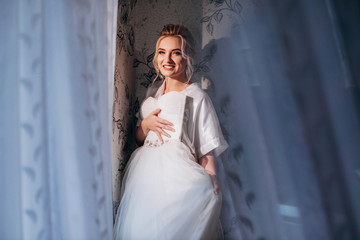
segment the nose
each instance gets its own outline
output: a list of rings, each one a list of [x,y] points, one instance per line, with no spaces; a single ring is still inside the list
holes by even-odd
[[[172,56],[172,55],[170,52],[168,55],[167,53],[166,59],[167,63],[173,63]]]

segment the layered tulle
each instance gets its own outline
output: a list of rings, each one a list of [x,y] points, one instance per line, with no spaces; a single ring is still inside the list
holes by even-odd
[[[173,141],[157,147],[144,146],[137,149],[131,156],[123,181],[121,200],[114,229],[114,239],[217,239],[219,232],[219,217],[221,205],[221,196],[214,194],[210,177],[206,172],[197,162],[187,146],[180,141]]]

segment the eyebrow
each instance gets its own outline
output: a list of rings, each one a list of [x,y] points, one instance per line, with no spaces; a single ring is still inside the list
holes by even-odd
[[[178,48],[177,49],[173,49],[170,51],[180,51],[182,50]],[[157,49],[160,50],[165,50],[167,49],[159,48]]]

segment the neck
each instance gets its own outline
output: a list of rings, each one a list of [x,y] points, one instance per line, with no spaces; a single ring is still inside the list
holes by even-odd
[[[166,93],[172,91],[181,91],[185,89],[185,88],[191,84],[186,78],[180,79],[169,78],[165,78],[165,84],[164,93]]]

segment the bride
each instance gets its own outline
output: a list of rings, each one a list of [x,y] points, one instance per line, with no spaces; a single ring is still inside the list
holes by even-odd
[[[188,29],[181,25],[170,25],[164,27],[156,44],[156,50],[153,63],[157,73],[163,80],[159,83],[154,83],[148,90],[147,95],[140,108],[136,140],[141,147],[137,148],[132,154],[126,169],[121,190],[121,200],[118,210],[114,230],[114,239],[216,239],[222,236],[219,219],[221,204],[221,198],[220,191],[216,176],[215,157],[222,153],[228,146],[222,134],[216,113],[209,97],[197,84],[189,82],[193,72],[192,63],[194,55],[194,42],[191,34]]]

